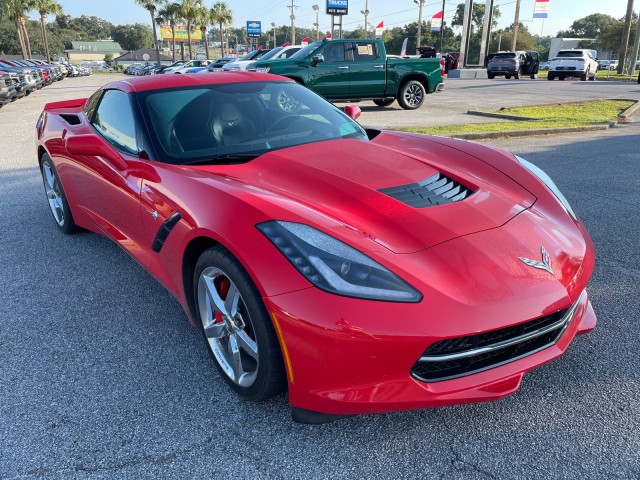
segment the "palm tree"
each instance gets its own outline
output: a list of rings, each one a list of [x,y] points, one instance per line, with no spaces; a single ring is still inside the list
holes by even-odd
[[[61,15],[63,12],[61,5],[55,0],[35,0],[33,4],[34,8],[39,12],[44,44],[46,61],[50,63],[51,59],[49,50],[48,37],[46,27],[46,18],[48,14],[57,15]]]
[[[233,14],[231,10],[224,1],[217,1],[213,6],[211,10],[211,18],[213,22],[218,23],[220,30],[221,52],[221,56],[224,57],[225,55],[224,50],[223,27],[225,25],[230,25],[233,21]]]
[[[178,23],[182,21],[181,16],[181,8],[180,4],[174,2],[167,5],[162,9],[158,11],[158,17],[156,18],[157,22],[163,24],[167,24],[171,27],[172,33],[172,60],[174,63],[176,59],[175,56],[175,28]]]
[[[203,6],[198,9],[197,14],[194,20],[197,25],[198,25],[201,32],[203,41],[205,46],[206,58],[209,59],[209,51],[207,37],[207,26],[212,22],[211,15],[211,11],[204,6]]]
[[[165,4],[167,0],[135,0],[136,4],[148,10],[151,16],[151,23],[156,53],[156,59],[157,65],[160,65],[160,56],[159,47],[155,25],[155,13],[160,5]]]
[[[31,8],[31,0],[0,0],[0,18],[7,19],[15,24],[23,58],[31,58],[30,45],[26,28],[26,20],[27,13]]]
[[[189,58],[193,59],[191,39],[191,31],[194,20],[197,16],[199,9],[203,7],[202,0],[181,0],[181,14],[183,18],[187,20],[187,34],[188,38]]]

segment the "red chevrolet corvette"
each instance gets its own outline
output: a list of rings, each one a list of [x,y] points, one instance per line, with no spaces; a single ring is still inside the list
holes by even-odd
[[[360,109],[352,106],[340,110],[299,84],[280,77],[253,73],[153,76],[110,83],[88,98],[47,104],[37,123],[37,153],[49,205],[57,227],[67,234],[86,229],[113,239],[178,298],[190,319],[200,326],[221,375],[236,392],[251,400],[265,400],[288,389],[295,421],[324,422],[343,415],[413,409],[498,399],[516,392],[525,373],[561,355],[576,335],[592,330],[597,322],[585,288],[594,268],[594,249],[588,233],[552,180],[535,165],[504,151],[466,141],[362,128],[355,120]]]

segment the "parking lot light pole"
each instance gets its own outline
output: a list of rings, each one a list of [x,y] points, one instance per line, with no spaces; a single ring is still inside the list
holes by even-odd
[[[515,13],[515,17],[512,32],[512,38],[511,51],[516,51],[516,44],[518,31],[519,21],[520,0],[517,0],[516,5]]]
[[[273,48],[276,48],[276,23],[274,22],[271,23],[273,34]]]
[[[369,13],[368,6],[368,0],[365,0],[365,6],[364,10],[361,10],[361,12],[364,16],[364,24],[365,38],[368,38],[368,17]]]
[[[316,3],[316,5],[313,5],[312,8],[315,12],[316,16],[316,21],[313,25],[316,29],[316,41],[320,40],[319,39],[319,7]]]

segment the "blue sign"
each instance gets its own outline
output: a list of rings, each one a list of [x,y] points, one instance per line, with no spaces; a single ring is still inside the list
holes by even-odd
[[[261,21],[247,21],[246,26],[247,24],[247,36],[250,37],[260,37],[261,35]]]
[[[332,15],[348,15],[348,0],[327,0],[326,9],[326,13]]]

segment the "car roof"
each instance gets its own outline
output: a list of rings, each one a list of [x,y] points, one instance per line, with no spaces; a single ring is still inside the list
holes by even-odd
[[[266,81],[284,81],[293,82],[292,80],[282,77],[274,75],[251,72],[220,72],[215,74],[205,75],[157,75],[137,77],[109,83],[103,88],[108,89],[119,89],[127,93],[132,93],[160,89],[178,87],[189,87],[194,86],[233,83],[242,83]]]

